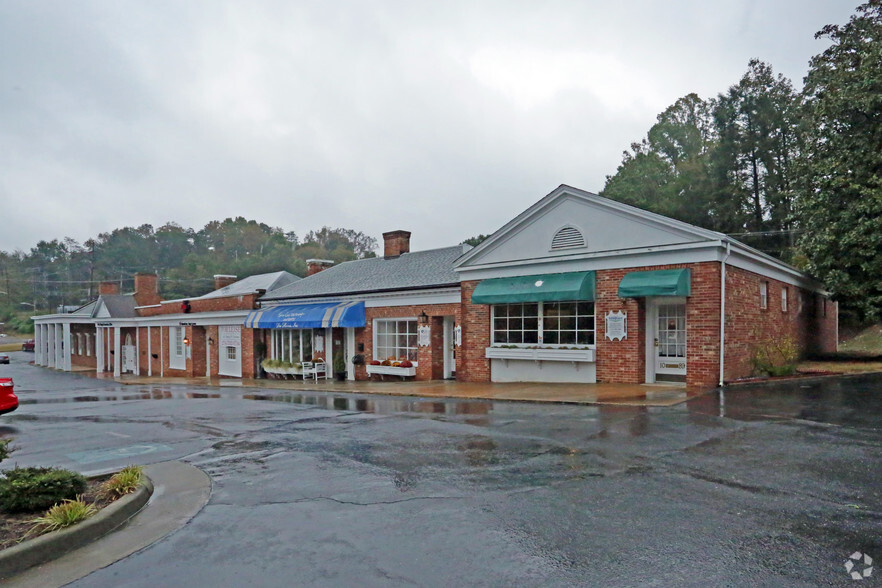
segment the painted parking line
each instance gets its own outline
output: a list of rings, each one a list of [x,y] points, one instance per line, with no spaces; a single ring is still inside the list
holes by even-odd
[[[159,453],[173,450],[170,446],[159,444],[139,444],[109,449],[103,449],[66,454],[66,456],[72,460],[82,464],[88,464],[106,461],[116,460],[155,453]]]

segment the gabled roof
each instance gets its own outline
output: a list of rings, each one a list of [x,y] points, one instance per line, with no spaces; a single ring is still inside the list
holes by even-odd
[[[709,230],[612,200],[589,192],[565,185],[560,186],[496,231],[487,239],[459,259],[455,264],[457,268],[481,261],[493,250],[509,242],[533,223],[568,201],[580,203],[580,218],[563,217],[558,222],[576,223],[594,223],[593,227],[578,227],[587,232],[588,241],[582,252],[614,251],[637,246],[668,245],[705,241],[723,241],[728,239],[724,234]],[[550,251],[552,234],[548,234],[548,242],[537,243],[537,236],[531,234],[528,239],[537,245],[545,257],[564,256],[580,251],[567,248],[556,252]],[[609,219],[617,219],[628,224],[628,233],[623,235],[618,226],[610,226]],[[612,241],[628,242],[626,247],[616,246]],[[602,239],[597,238],[605,229],[609,230]],[[638,244],[638,238],[643,238],[647,242]]]
[[[250,276],[219,289],[199,297],[195,299],[206,299],[233,296],[252,294],[259,290],[263,290],[269,293],[287,285],[303,279],[286,271],[279,271],[277,272],[267,273]]]
[[[136,304],[134,294],[119,294],[115,295],[102,295],[96,302],[91,314],[91,318],[132,318],[138,316],[135,310]]]
[[[458,245],[450,247],[407,253],[394,257],[378,257],[344,262],[262,296],[261,301],[328,296],[337,296],[375,292],[458,286],[461,278],[453,270],[453,262],[471,247],[467,245]]]

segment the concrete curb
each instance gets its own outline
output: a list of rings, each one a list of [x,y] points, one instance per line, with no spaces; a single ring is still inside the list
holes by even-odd
[[[9,578],[30,568],[58,558],[69,552],[82,547],[102,537],[124,525],[146,505],[153,493],[154,489],[152,481],[144,474],[142,485],[134,492],[125,496],[106,506],[96,515],[72,527],[40,536],[4,550],[0,552],[0,580]]]

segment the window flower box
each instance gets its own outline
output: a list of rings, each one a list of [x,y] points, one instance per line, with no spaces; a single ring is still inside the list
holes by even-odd
[[[485,351],[485,357],[489,359],[540,361],[595,362],[595,349],[538,348],[487,347]]]
[[[374,365],[366,365],[367,374],[371,375],[375,374],[382,375],[392,375],[406,377],[416,375],[416,366],[409,367]]]

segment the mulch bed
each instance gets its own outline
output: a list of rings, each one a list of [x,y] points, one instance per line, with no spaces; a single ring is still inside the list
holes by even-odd
[[[33,519],[42,516],[45,512],[19,513],[13,514],[0,512],[0,550],[13,546],[23,539],[30,539],[40,535],[35,532],[28,534],[29,530],[33,527]],[[87,488],[83,496],[84,501],[92,504],[99,510],[110,504],[113,500],[99,497],[101,486],[110,476],[110,475],[87,480]]]

